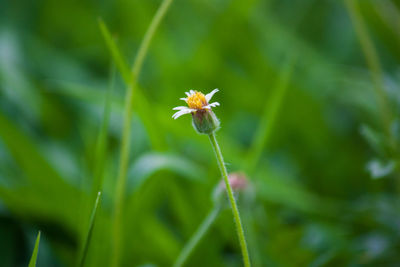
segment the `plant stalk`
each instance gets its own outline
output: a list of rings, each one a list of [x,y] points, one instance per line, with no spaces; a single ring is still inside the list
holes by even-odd
[[[225,166],[221,150],[216,139],[215,133],[209,134],[209,138],[214,150],[221,173],[225,182],[227,192],[231,207],[234,219],[239,240],[243,258],[244,266],[249,267],[251,266],[245,236],[238,209],[233,193],[233,191],[229,182],[227,170]]]

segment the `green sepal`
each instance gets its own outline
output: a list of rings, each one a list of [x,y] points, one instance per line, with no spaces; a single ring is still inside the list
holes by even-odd
[[[199,110],[191,114],[193,119],[192,122],[193,126],[198,133],[203,134],[210,134],[214,132],[219,129],[220,125],[220,123],[218,119],[214,113],[210,110]]]

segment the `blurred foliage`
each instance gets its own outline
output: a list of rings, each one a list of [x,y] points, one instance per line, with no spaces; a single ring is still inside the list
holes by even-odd
[[[214,110],[223,124],[218,136],[229,171],[244,171],[250,177],[252,189],[245,192],[239,203],[248,238],[253,266],[398,266],[400,243],[400,123],[399,119],[400,101],[400,3],[393,0],[346,1],[355,4],[377,54],[382,73],[382,87],[379,92],[387,99],[385,114],[380,110],[372,76],[348,7],[344,1],[290,0],[202,0],[175,0],[152,43],[139,80],[139,91],[135,99],[130,163],[124,213],[124,237],[123,266],[169,266],[212,207],[211,195],[220,178],[217,165],[207,138],[196,134],[190,124],[190,115],[174,121],[172,107],[179,105],[179,99],[187,89],[209,91],[220,88],[214,99],[222,104]],[[87,255],[87,266],[107,266],[110,256],[110,231],[121,136],[124,84],[120,74],[113,75],[111,57],[98,26],[98,18],[102,17],[116,39],[127,62],[132,62],[140,42],[160,2],[155,0],[130,1],[0,0],[0,237],[1,266],[28,266],[38,230],[42,232],[37,266],[71,266],[77,263],[82,241],[88,228],[97,186],[103,184],[103,194]],[[240,252],[230,211],[224,209],[189,260],[188,266],[241,266]],[[99,148],[99,140],[105,140],[106,145]],[[390,118],[385,127],[382,117]],[[99,176],[104,176],[104,182],[97,183]]]

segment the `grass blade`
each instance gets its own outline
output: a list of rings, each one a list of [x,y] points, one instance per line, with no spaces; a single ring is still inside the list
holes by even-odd
[[[90,243],[94,226],[96,216],[101,196],[101,192],[99,191],[97,195],[91,215],[89,223],[88,231],[87,232],[83,243],[83,247],[80,258],[79,265],[80,267],[84,266],[85,260],[87,256],[88,250]]]
[[[220,210],[220,206],[216,204],[213,208],[205,218],[199,227],[188,242],[184,247],[177,259],[173,265],[173,267],[179,267],[183,266],[186,261],[189,257],[198,244],[207,232],[216,219],[218,215]]]
[[[149,27],[147,31],[139,48],[137,56],[133,64],[132,71],[135,80],[139,76],[144,60],[146,54],[150,46],[150,44],[159,25],[169,8],[173,0],[163,0],[151,22]]]
[[[391,135],[390,130],[392,118],[392,115],[389,108],[387,96],[384,87],[382,68],[379,59],[378,54],[370,37],[366,26],[361,14],[358,2],[353,0],[345,0],[346,7],[348,11],[361,45],[364,54],[366,59],[368,68],[369,68],[377,99],[377,103],[380,111],[380,115],[382,120],[383,128],[388,137],[392,138]]]
[[[118,48],[118,47],[111,35],[109,30],[103,20],[99,19],[99,25],[104,39],[115,63],[122,76],[123,80],[128,88],[135,86],[135,97],[134,104],[139,115],[148,132],[149,137],[152,147],[156,150],[160,151],[164,150],[165,146],[164,142],[162,137],[160,137],[159,130],[155,128],[156,123],[153,123],[157,120],[154,117],[151,107],[148,100],[143,94],[133,78],[127,65],[123,59],[122,54]],[[137,69],[138,63],[137,64],[135,60],[136,67],[134,68]]]
[[[278,116],[279,110],[281,106],[287,90],[290,80],[295,61],[294,56],[291,56],[288,61],[288,62],[281,73],[276,89],[273,96],[267,104],[263,115],[261,119],[260,125],[255,135],[254,140],[251,147],[249,151],[247,166],[247,170],[251,173],[255,167],[261,155],[263,150],[267,144],[276,120]]]
[[[112,266],[118,266],[122,242],[121,228],[122,226],[122,218],[123,202],[126,184],[129,158],[129,154],[131,131],[131,125],[133,106],[134,93],[136,88],[137,78],[139,76],[144,59],[157,28],[173,0],[163,0],[151,22],[149,27],[139,48],[137,56],[133,64],[132,70],[133,78],[131,84],[130,82],[126,93],[124,115],[123,129],[122,138],[119,169],[116,185],[116,190],[114,208],[113,243]]]
[[[256,166],[268,142],[277,117],[288,87],[294,65],[294,56],[291,56],[281,72],[274,94],[269,103],[268,102],[261,118],[260,126],[257,131],[248,155],[247,165],[246,165],[248,173],[253,173]],[[253,252],[253,259],[255,267],[261,265],[261,252],[257,245],[254,226],[251,220],[252,214],[247,209],[243,213],[243,220],[246,222],[248,235],[249,246]]]
[[[119,50],[108,28],[104,22],[101,18],[99,18],[98,23],[99,23],[99,27],[107,46],[111,53],[113,60],[114,61],[122,76],[122,77],[126,84],[130,84],[132,79],[131,78],[130,72],[128,67]]]
[[[29,263],[28,267],[35,267],[36,265],[37,258],[38,254],[40,240],[41,232],[39,231],[37,236],[34,249]]]
[[[93,187],[94,193],[97,192],[102,191],[102,187],[104,175],[104,168],[106,156],[108,131],[109,126],[109,122],[111,114],[112,92],[114,91],[115,77],[115,71],[114,67],[111,67],[111,77],[109,86],[107,92],[105,96],[105,100],[103,116],[101,127],[98,135],[97,140],[95,155],[95,160],[96,164],[94,172],[94,182]]]

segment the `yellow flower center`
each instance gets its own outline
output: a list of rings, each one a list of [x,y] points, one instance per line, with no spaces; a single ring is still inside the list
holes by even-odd
[[[204,94],[200,92],[196,91],[195,92],[195,93],[188,97],[186,101],[190,109],[197,109],[199,110],[204,108],[202,107],[205,106],[208,104]]]

